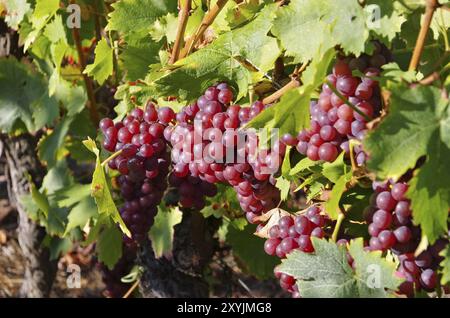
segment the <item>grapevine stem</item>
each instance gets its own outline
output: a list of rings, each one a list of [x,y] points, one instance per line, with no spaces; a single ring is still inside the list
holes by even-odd
[[[84,80],[89,101],[88,106],[89,111],[91,119],[96,126],[99,121],[99,115],[97,111],[96,102],[94,92],[94,86],[92,81],[87,75],[83,73],[85,69],[86,65],[86,61],[82,47],[80,35],[78,28],[72,28],[73,36],[76,46],[78,54],[81,71]]]
[[[274,92],[274,93],[263,99],[263,103],[266,104],[270,104],[276,101],[277,100],[288,91],[299,86],[300,86],[300,82],[296,79],[292,79],[290,82],[278,90]]]
[[[434,72],[428,76],[420,81],[419,83],[423,85],[429,85],[435,81],[439,79],[439,74],[438,72]]]
[[[345,218],[345,215],[343,213],[339,213],[338,216],[336,224],[332,234],[332,241],[335,242],[337,241],[337,239],[340,229],[342,223]]]
[[[337,95],[344,103],[350,107],[356,112],[363,117],[364,117],[365,120],[370,121],[371,119],[370,117],[359,109],[353,104],[345,97],[340,93],[330,81],[326,81],[326,82],[333,93]]]
[[[134,283],[127,292],[126,292],[122,298],[128,298],[134,290],[138,287],[139,283],[139,280],[136,280]]]
[[[209,11],[204,17],[199,27],[193,36],[190,37],[186,43],[184,48],[180,55],[180,58],[183,58],[191,53],[194,47],[201,38],[208,27],[212,24],[214,20],[226,4],[228,0],[218,0],[217,2]]]
[[[420,61],[421,56],[424,48],[426,37],[431,24],[434,13],[439,6],[440,6],[437,0],[427,0],[427,2],[425,14],[425,18],[422,24],[416,43],[410,63],[409,70],[416,70],[417,67]]]
[[[111,155],[102,162],[101,165],[103,167],[110,161],[118,156],[122,153],[122,150],[120,150],[116,152]]]
[[[179,16],[179,20],[175,42],[173,47],[171,56],[168,64],[174,64],[178,59],[180,54],[180,50],[184,42],[184,36],[187,24],[189,18],[189,14],[191,7],[192,0],[183,0],[181,6]]]

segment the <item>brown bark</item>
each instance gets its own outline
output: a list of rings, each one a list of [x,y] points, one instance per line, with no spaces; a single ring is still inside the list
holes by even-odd
[[[56,271],[56,261],[49,261],[49,250],[41,245],[45,236],[45,229],[40,226],[30,219],[26,211],[18,199],[22,196],[30,193],[30,184],[27,176],[29,175],[33,181],[38,186],[41,184],[45,170],[41,165],[36,155],[36,139],[28,133],[17,137],[9,137],[5,135],[1,135],[0,140],[3,152],[6,158],[7,166],[8,192],[11,205],[15,206],[18,212],[18,239],[25,261],[25,268],[24,279],[18,296],[35,298],[40,297],[48,297],[49,295]]]
[[[202,215],[196,211],[185,211],[182,222],[175,226],[175,230],[173,246],[173,255],[171,259],[165,258],[156,259],[150,243],[142,245],[138,257],[139,264],[145,269],[140,281],[140,291],[143,296],[152,298],[169,297],[191,298],[208,297],[209,293],[209,287],[207,283],[204,279],[204,270],[209,263],[213,255],[217,243],[213,236],[217,227],[216,220],[210,219],[204,219]]]

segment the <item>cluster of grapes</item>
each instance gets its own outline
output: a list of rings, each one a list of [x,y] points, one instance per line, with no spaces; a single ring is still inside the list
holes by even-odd
[[[380,94],[378,84],[374,77],[378,76],[381,62],[386,62],[385,58],[381,59],[379,53],[375,59],[364,55],[358,58],[346,58],[337,61],[333,68],[333,73],[327,76],[327,82],[323,85],[318,101],[311,102],[310,109],[311,116],[310,129],[306,129],[300,132],[296,138],[288,134],[282,137],[283,142],[291,146],[295,146],[300,153],[315,161],[322,160],[330,162],[334,161],[342,150],[349,154],[349,140],[353,139],[362,140],[367,131],[367,121],[378,116],[381,109]],[[358,145],[354,148],[357,164],[362,165],[366,159],[366,155],[362,150],[362,146]],[[363,77],[352,76],[352,71],[358,69],[364,73]],[[335,90],[341,94],[335,94]],[[343,99],[338,95],[342,95]]]
[[[107,266],[102,263],[97,263],[97,268],[101,271],[102,275],[102,279],[105,285],[105,296],[111,298],[119,298],[124,296],[124,295],[130,287],[130,285],[121,281],[122,277],[123,277],[130,273],[131,270],[134,265],[134,261],[136,257],[136,249],[124,248],[122,257],[119,260],[115,265],[113,269],[110,270]]]
[[[103,147],[108,151],[113,152],[121,151],[119,155],[108,162],[110,168],[118,171],[121,175],[118,179],[122,198],[126,201],[120,209],[121,216],[132,234],[132,238],[124,237],[124,241],[128,245],[142,242],[154,221],[158,206],[167,187],[167,176],[169,172],[170,160],[163,134],[166,125],[174,119],[175,115],[171,108],[165,107],[158,109],[150,102],[144,110],[136,108],[120,122],[114,124],[111,119],[105,118],[100,123],[100,128],[104,135]]]
[[[284,216],[279,219],[278,224],[272,226],[269,230],[269,237],[265,242],[264,249],[267,254],[283,259],[292,251],[297,249],[306,253],[313,253],[314,249],[311,241],[311,237],[323,238],[326,234],[324,229],[329,223],[329,218],[325,215],[321,213],[321,209],[316,206],[311,206],[304,214],[293,216]],[[299,297],[299,292],[295,283],[294,277],[281,272],[275,267],[275,276],[280,280],[280,284],[283,289],[292,293],[294,297]]]
[[[413,297],[415,291],[424,290],[428,292],[434,291],[438,284],[438,268],[444,257],[439,255],[441,251],[445,248],[449,241],[445,239],[440,239],[430,246],[416,257],[415,257],[413,252],[399,255],[400,266],[397,271],[399,276],[406,280],[399,286],[399,293],[403,294],[409,297]]]
[[[191,175],[181,176],[177,175],[174,171],[169,175],[169,185],[175,188],[177,193],[177,201],[182,207],[187,208],[194,208],[201,211],[205,206],[205,197],[214,197],[217,193],[217,188],[216,186]]]
[[[366,220],[370,223],[368,229],[369,233],[371,237],[368,248],[371,250],[380,250],[384,251],[389,249],[399,257],[400,263],[398,270],[399,276],[405,278],[405,282],[399,287],[399,292],[410,297],[414,296],[414,291],[422,289],[427,291],[431,291],[437,286],[437,275],[436,271],[443,258],[438,255],[448,242],[442,238],[435,243],[416,257],[415,258],[414,253],[420,243],[421,235],[420,228],[412,224],[412,212],[410,206],[410,200],[406,198],[405,194],[408,188],[406,182],[393,182],[389,181],[384,183],[374,182],[373,185],[375,192],[371,199],[372,206],[367,208],[364,213]]]
[[[257,152],[257,142],[256,134],[241,133],[237,129],[256,116],[267,107],[260,102],[256,102],[250,107],[242,107],[238,105],[230,105],[234,94],[225,82],[207,89],[204,94],[193,104],[183,107],[176,117],[176,125],[167,127],[164,132],[165,139],[172,145],[171,157],[173,164],[173,175],[178,178],[189,178],[188,183],[192,184],[197,176],[202,181],[212,184],[223,183],[231,185],[237,191],[239,200],[248,220],[253,223],[258,215],[276,206],[279,200],[279,191],[274,187],[275,181],[272,173],[267,173],[266,169],[277,170],[285,149],[285,144],[277,142],[271,151]],[[189,185],[185,183],[184,190],[188,195],[183,196],[183,206],[188,205],[201,206],[199,198],[190,197]],[[180,182],[176,180],[172,181],[176,184]]]
[[[407,252],[415,249],[419,243],[420,239],[420,229],[412,224],[412,218],[410,206],[410,201],[404,196],[409,186],[404,182],[386,182],[382,183],[376,182],[372,185],[375,191],[371,198],[371,206],[364,211],[365,218],[370,222],[368,229],[371,238],[369,242],[369,246],[371,250],[383,250],[392,249],[399,252]]]

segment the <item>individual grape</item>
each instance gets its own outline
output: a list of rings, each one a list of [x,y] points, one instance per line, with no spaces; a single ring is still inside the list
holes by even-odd
[[[169,107],[163,107],[158,110],[158,118],[161,123],[166,124],[170,123],[171,121],[175,119],[175,114],[173,110]]]
[[[332,144],[327,142],[327,143],[322,144],[319,148],[318,153],[318,155],[320,159],[325,161],[332,162],[337,158],[338,154],[337,147]]]
[[[395,207],[396,203],[397,203],[389,191],[384,191],[380,193],[379,193],[376,200],[376,203],[379,208],[386,211],[392,211]]]

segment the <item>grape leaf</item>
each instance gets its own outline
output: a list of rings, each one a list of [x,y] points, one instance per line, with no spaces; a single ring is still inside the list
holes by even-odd
[[[174,231],[174,226],[180,223],[182,219],[182,213],[178,207],[170,208],[159,206],[157,215],[156,215],[154,224],[150,230],[149,235],[150,236],[153,249],[156,258],[159,258],[163,256],[170,257],[172,254],[172,250]]]
[[[313,237],[312,240],[315,252],[311,254],[305,253],[297,250],[289,254],[280,267],[280,271],[288,274],[296,278],[298,287],[302,297],[342,298],[367,297],[386,297],[387,293],[384,289],[394,290],[401,281],[394,276],[395,270],[395,265],[381,257],[381,252],[367,252],[363,250],[362,238],[352,242],[349,247],[350,253],[356,263],[356,269],[355,271],[349,266],[346,255],[346,251],[344,247],[338,247],[335,243]]]
[[[350,180],[353,173],[349,172],[340,177],[335,183],[329,195],[329,199],[325,203],[325,209],[331,219],[336,220],[340,212],[339,203],[341,198],[343,194],[347,189],[346,185]]]
[[[160,44],[152,42],[149,37],[145,37],[143,40],[130,43],[124,48],[122,54],[121,52],[120,58],[123,62],[124,66],[122,67],[127,71],[126,76],[128,80],[133,81],[144,78],[148,72],[151,64],[157,63],[159,61],[159,57],[158,53],[160,48]]]
[[[25,0],[5,0],[0,3],[0,7],[3,4],[6,10],[5,21],[10,28],[17,30],[20,24],[29,10],[31,9],[30,4]]]
[[[351,167],[344,163],[344,152],[342,152],[335,161],[331,162],[325,162],[323,165],[322,173],[324,177],[325,177],[332,182],[335,183],[343,176],[347,174],[351,169]]]
[[[58,114],[58,106],[55,99],[50,97],[48,93],[47,84],[39,74],[32,73],[26,65],[19,62],[15,58],[0,59],[0,68],[2,71],[0,74],[0,129],[6,132],[10,132],[17,120],[21,120],[25,125],[29,132],[33,132],[52,122]]]
[[[72,241],[68,238],[51,237],[48,246],[50,253],[50,260],[57,260],[63,255],[69,252],[72,246]]]
[[[443,261],[439,264],[442,268],[442,273],[441,284],[445,285],[446,284],[450,282],[450,245],[447,245],[445,249],[439,254],[444,257]]]
[[[90,197],[86,197],[78,202],[71,210],[67,217],[67,222],[65,230],[65,236],[73,229],[77,227],[83,228],[91,218],[97,215],[97,209],[94,200]]]
[[[393,260],[383,257],[381,251],[369,252],[364,250],[364,243],[362,237],[355,240],[352,240],[349,246],[349,252],[354,260],[355,266],[355,275],[360,282],[360,295],[367,297],[386,297],[388,292],[395,291],[402,281],[401,279],[396,276],[396,272],[397,264]]]
[[[222,80],[226,80],[236,83],[238,87],[237,100],[246,94],[252,77],[253,66],[262,71],[257,73],[260,79],[267,70],[271,69],[280,52],[275,39],[266,35],[271,27],[276,5],[271,5],[262,10],[256,19],[245,26],[220,35],[213,43],[179,61],[173,65],[173,70],[155,80],[161,95],[165,96],[174,95],[179,96],[183,99],[191,100],[198,97],[209,85]]]
[[[89,197],[91,192],[89,184],[85,185],[74,183],[74,184],[59,190],[54,193],[57,198],[58,205],[61,207],[69,207],[76,204],[77,202],[81,201],[87,197]]]
[[[30,45],[34,42],[41,31],[45,26],[48,21],[54,16],[59,8],[59,0],[36,0],[36,4],[30,20],[31,24],[32,24],[32,28],[24,40],[24,51],[27,51]]]
[[[103,230],[99,235],[96,245],[96,251],[98,256],[98,260],[104,264],[111,270],[122,255],[122,234],[119,229],[115,226],[110,225]]]
[[[450,170],[447,163],[450,156],[450,109],[448,100],[443,99],[439,90],[431,86],[411,88],[403,86],[393,88],[389,114],[376,129],[368,134],[364,144],[370,155],[367,167],[376,172],[381,179],[393,178],[397,179],[409,169],[413,168],[420,157],[426,156],[426,161],[419,169],[411,181],[407,197],[411,198],[414,222],[421,225],[424,234],[432,242],[447,230],[448,209],[450,205]]]
[[[41,161],[45,162],[50,167],[55,165],[57,158],[57,153],[60,147],[62,147],[65,138],[67,134],[72,121],[74,117],[65,116],[56,126],[54,130],[50,134],[45,136],[39,141],[38,148],[38,155]]]
[[[113,48],[109,47],[108,43],[107,43],[106,39],[101,39],[98,43],[95,49],[95,59],[93,64],[87,65],[83,73],[93,77],[101,86],[104,82],[113,72]]]
[[[109,15],[107,30],[113,30],[123,32],[127,41],[132,39],[135,40],[139,40],[147,36],[153,23],[160,17],[170,12],[175,12],[177,8],[177,0],[122,0],[111,4],[114,9]]]
[[[341,45],[345,52],[349,53],[353,53],[357,55],[364,50],[364,46],[369,33],[365,23],[367,14],[357,1],[351,0],[337,0],[333,1],[323,0],[292,0],[288,6],[283,7],[278,11],[272,32],[280,41],[282,46],[286,49],[286,54],[294,57],[296,62],[306,62],[316,57],[316,53],[320,50],[324,51],[337,45]]]
[[[61,15],[57,15],[51,22],[47,24],[44,30],[43,35],[49,39],[51,43],[56,43],[61,40],[66,43],[67,43],[67,41],[64,24],[63,23]]]
[[[406,19],[402,11],[396,9],[396,1],[390,1],[368,0],[366,3],[366,12],[373,14],[373,19],[370,19],[370,24],[367,25],[369,29],[373,32],[378,34],[386,38],[387,40],[392,41],[398,32],[399,33],[401,30],[402,25],[406,20]],[[377,15],[381,15],[378,17]]]
[[[257,129],[265,128],[272,132],[275,129],[279,129],[279,135],[281,136],[286,133],[296,136],[302,129],[309,127],[310,117],[309,111],[311,96],[322,82],[325,77],[328,66],[335,54],[334,50],[329,50],[322,55],[317,55],[305,71],[302,77],[303,86],[289,91],[283,95],[278,103],[268,108],[253,119],[246,125],[247,128],[251,127]]]
[[[273,269],[277,264],[277,259],[264,253],[264,240],[254,235],[256,228],[254,225],[247,224],[244,230],[239,230],[233,226],[228,226],[226,240],[233,248],[233,255],[238,259],[238,263],[243,269],[261,279],[266,279],[272,277],[273,273]]]
[[[281,200],[283,201],[286,200],[289,194],[290,188],[290,180],[282,176],[281,176],[277,178],[276,186],[280,191]]]
[[[91,194],[94,198],[97,205],[99,215],[100,214],[105,214],[111,217],[120,227],[125,234],[130,237],[131,234],[122,219],[112,197],[109,186],[104,169],[101,163],[100,158],[100,152],[95,143],[96,142],[89,138],[83,142],[86,148],[87,148],[96,155],[96,166],[93,174],[91,188]]]

